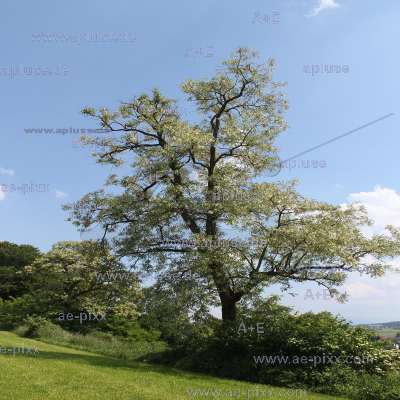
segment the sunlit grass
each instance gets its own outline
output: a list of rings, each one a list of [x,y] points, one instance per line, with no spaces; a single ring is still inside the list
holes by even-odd
[[[38,348],[38,355],[17,354],[16,356],[0,353],[0,400],[90,400],[94,399],[115,400],[149,400],[218,399],[284,399],[288,400],[301,399],[308,400],[337,399],[339,398],[297,391],[216,378],[184,372],[169,368],[134,362],[129,362],[60,346],[52,345],[29,339],[21,338],[10,332],[0,332],[0,347],[7,348],[13,347]],[[215,395],[211,392],[206,396],[194,395],[198,389],[213,390]],[[255,389],[259,388],[258,397]]]

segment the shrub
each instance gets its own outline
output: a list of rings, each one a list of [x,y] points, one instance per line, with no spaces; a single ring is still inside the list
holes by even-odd
[[[166,353],[161,361],[170,363],[174,366],[224,377],[275,385],[302,388],[309,388],[317,391],[348,396],[351,392],[354,399],[361,399],[381,387],[385,387],[383,400],[392,399],[398,391],[398,385],[393,377],[400,369],[400,352],[393,350],[386,350],[373,333],[367,330],[352,326],[343,320],[326,312],[316,314],[310,313],[299,315],[291,313],[289,309],[272,302],[259,305],[254,309],[241,309],[237,324],[224,324],[214,321],[207,336],[194,332],[183,345],[174,348],[172,352]],[[254,327],[263,320],[264,334],[257,333],[255,329],[249,330],[242,327]],[[337,358],[327,358],[325,362],[313,363],[308,360],[325,356]],[[292,362],[304,358],[306,363]]]
[[[44,318],[40,317],[29,317],[25,319],[25,320],[23,325],[16,328],[15,331],[18,334],[22,336],[32,338],[37,338],[41,336],[39,332],[44,332],[43,331],[47,332],[50,330],[56,330],[57,326],[52,324]]]
[[[21,322],[23,320],[28,317],[31,312],[32,314],[32,304],[31,299],[29,295],[25,295],[15,299],[6,300],[0,299],[0,328],[3,329],[8,330],[16,328]]]
[[[366,373],[361,373],[353,371],[347,371],[347,374],[342,383],[337,383],[334,385],[327,384],[327,385],[318,389],[318,391],[335,395],[343,395],[350,399],[359,400],[400,400],[400,374],[392,372],[384,375],[374,375]]]
[[[138,341],[131,338],[118,337],[106,332],[95,332],[85,335],[65,331],[61,327],[50,322],[43,318],[39,317],[34,318],[30,317],[25,320],[23,324],[14,331],[18,334],[27,337],[34,337],[48,343],[61,345],[75,348],[81,350],[87,351],[128,360],[146,360],[151,354],[162,352],[166,349],[166,343],[157,340],[151,341]]]

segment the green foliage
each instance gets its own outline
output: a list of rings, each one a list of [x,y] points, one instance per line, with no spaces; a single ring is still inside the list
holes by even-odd
[[[35,338],[40,337],[40,332],[47,329],[53,329],[53,326],[57,331],[58,327],[56,325],[52,324],[43,317],[29,317],[24,321],[24,325],[20,325],[15,329],[15,333],[25,337],[31,338]]]
[[[244,305],[240,310],[238,322],[230,324],[214,323],[209,335],[193,335],[183,344],[165,355],[164,361],[178,367],[230,378],[290,387],[306,387],[321,392],[344,395],[351,390],[354,399],[361,400],[363,392],[393,381],[393,377],[400,372],[400,352],[393,350],[385,350],[380,342],[376,341],[374,333],[359,327],[353,327],[341,319],[326,312],[316,314],[308,313],[300,315],[294,314],[289,309],[278,304],[277,299],[273,297],[265,301],[257,300],[250,304]],[[323,355],[333,357],[334,363],[326,357],[326,362],[315,363],[309,360],[319,357],[321,362]],[[262,322],[263,333],[248,329]],[[257,362],[264,356],[274,358],[274,362],[266,363]],[[393,384],[382,393],[398,390],[398,386]],[[371,378],[369,386],[364,386],[362,382]],[[292,361],[303,359],[308,360],[304,363]],[[281,362],[276,360],[288,360]]]
[[[232,378],[289,386],[308,386],[320,391],[350,395],[357,400],[372,398],[378,390],[382,400],[398,399],[399,352],[385,349],[369,331],[352,327],[344,321],[327,313],[297,315],[279,304],[276,298],[261,300],[264,287],[278,285],[287,291],[293,282],[311,281],[323,286],[340,301],[346,298],[337,290],[345,281],[347,273],[356,271],[375,277],[383,275],[388,268],[388,259],[400,253],[400,231],[388,225],[386,234],[365,237],[363,227],[372,223],[361,205],[336,206],[306,198],[297,192],[295,182],[261,182],[262,174],[274,169],[277,159],[275,139],[287,127],[284,118],[288,103],[280,90],[285,85],[273,81],[274,60],[257,64],[255,52],[240,47],[223,65],[223,69],[210,79],[188,80],[182,84],[182,91],[196,107],[200,117],[196,124],[182,119],[175,101],[164,96],[156,89],[122,104],[117,110],[85,108],[83,114],[96,119],[110,135],[82,139],[85,143],[97,146],[95,157],[98,162],[122,168],[106,182],[111,191],[97,190],[65,208],[71,212],[70,218],[82,231],[97,223],[105,230],[102,242],[59,242],[48,253],[40,255],[33,247],[0,243],[0,310],[0,325],[11,328],[26,317],[26,325],[17,329],[19,333],[78,348],[129,359],[144,357],[168,361],[178,366]],[[106,321],[83,327],[79,321],[64,322],[65,328],[91,334],[72,334],[51,323],[61,314],[81,312],[106,315]],[[258,364],[255,357],[313,358],[326,355],[339,359],[334,365],[308,363]],[[216,305],[218,300],[222,307],[223,323],[209,315],[207,307]],[[154,286],[140,291],[139,277],[157,277]],[[264,332],[240,330],[240,326],[256,326],[261,323]],[[132,262],[135,273],[127,270],[121,260]],[[160,355],[166,347],[161,338],[174,348]],[[349,357],[360,360],[351,364],[341,361]]]
[[[144,289],[144,293],[143,300],[140,307],[141,315],[139,319],[141,325],[149,330],[158,330],[161,334],[161,338],[172,346],[176,346],[184,342],[202,322],[210,317],[208,311],[202,306],[208,302],[202,300],[203,290],[189,281],[177,280],[170,276],[172,283],[165,282],[162,284],[160,278],[156,285]]]
[[[75,315],[82,313],[96,315],[103,314],[105,320],[115,321],[124,318],[126,326],[138,317],[137,305],[141,297],[141,292],[137,275],[126,270],[124,265],[105,247],[95,242],[87,241],[85,242],[59,242],[48,252],[36,258],[31,264],[24,267],[24,276],[27,292],[16,299],[0,300],[0,325],[5,328],[12,328],[29,316],[43,317],[58,323],[71,330],[86,332],[96,328],[100,329],[107,324],[94,320],[84,324],[76,318],[69,322],[65,317],[68,313]]]
[[[40,314],[40,310],[29,294],[26,294],[22,296],[15,299],[6,300],[0,299],[0,329],[12,329],[16,327],[24,319],[31,314],[35,314],[35,309]]]
[[[135,336],[125,337],[116,336],[111,333],[103,332],[94,332],[84,335],[77,333],[72,333],[64,330],[58,325],[52,323],[40,317],[26,319],[24,323],[14,330],[20,336],[37,338],[45,342],[62,345],[78,349],[123,359],[127,360],[146,359],[154,353],[158,353],[166,350],[166,344],[158,339],[156,335],[152,335],[144,330],[136,329]]]
[[[39,250],[32,246],[28,245],[19,245],[4,241],[0,242],[0,299],[9,300],[21,296],[27,292],[27,278],[24,272],[24,267],[32,263],[40,254]]]
[[[354,375],[351,383],[341,388],[341,393],[346,393],[351,398],[357,400],[396,400],[400,399],[400,375],[397,373],[393,373],[383,376],[370,375],[370,374]]]
[[[102,128],[111,133],[83,139],[85,143],[96,146],[95,158],[99,162],[122,168],[106,182],[113,190],[100,190],[86,195],[79,201],[66,207],[71,213],[70,220],[83,230],[94,224],[100,225],[119,255],[131,258],[139,272],[158,276],[169,271],[184,280],[191,280],[208,295],[202,297],[204,305],[212,305],[219,296],[224,321],[233,321],[236,317],[236,303],[250,294],[260,292],[267,286],[279,284],[287,290],[293,282],[312,281],[324,286],[339,300],[346,298],[336,289],[345,282],[347,272],[357,271],[374,276],[381,276],[388,267],[388,257],[398,254],[400,247],[400,232],[392,227],[387,227],[387,235],[377,235],[366,239],[361,228],[371,223],[364,209],[357,204],[341,207],[305,198],[296,191],[295,182],[261,182],[262,174],[276,168],[277,156],[274,140],[286,127],[284,116],[288,106],[281,88],[285,85],[273,80],[274,60],[258,63],[256,52],[240,47],[223,65],[221,70],[209,79],[197,80],[189,79],[181,85],[187,100],[195,105],[200,118],[198,123],[187,122],[181,117],[175,100],[165,97],[156,89],[150,94],[142,94],[123,104],[116,110],[85,108],[82,113],[97,120]],[[375,260],[372,264],[364,261],[368,255]]]
[[[160,336],[161,335],[159,331],[149,329],[145,329],[140,325],[138,321],[132,321],[128,320],[124,317],[120,316],[110,316],[108,319],[98,326],[98,330],[99,329],[112,335],[127,338],[134,340],[143,341],[148,341],[150,342],[159,340]]]
[[[358,371],[341,366],[327,369],[324,373],[324,384],[313,390],[334,395],[341,395],[353,400],[398,400],[400,397],[400,376],[398,372],[394,372],[383,375],[376,375]]]
[[[88,241],[84,242],[60,242],[53,246],[52,250],[40,257],[25,269],[30,279],[30,295],[36,305],[35,314],[55,319],[61,314],[84,312],[112,316],[123,316],[130,320],[137,317],[136,305],[140,296],[139,283],[135,275],[126,271],[123,264],[109,252],[108,248],[95,242]],[[75,321],[67,325],[77,328],[79,321]],[[106,274],[113,274],[113,279],[102,279]]]

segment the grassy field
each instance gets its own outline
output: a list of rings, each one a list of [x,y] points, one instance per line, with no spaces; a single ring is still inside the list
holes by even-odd
[[[18,347],[35,348],[39,352],[30,354],[8,354],[0,353],[0,400],[90,400],[94,399],[115,400],[149,400],[218,399],[277,399],[294,400],[305,399],[316,400],[320,399],[333,400],[339,398],[264,386],[214,378],[197,374],[188,373],[168,368],[140,363],[128,362],[59,346],[51,345],[33,340],[20,338],[12,333],[0,331],[0,347],[9,349]],[[207,394],[207,390],[215,391]]]

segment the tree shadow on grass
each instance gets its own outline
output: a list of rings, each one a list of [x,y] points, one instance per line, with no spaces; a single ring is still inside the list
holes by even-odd
[[[238,385],[243,384],[256,386],[260,388],[264,387],[268,389],[268,385],[255,382],[251,382],[238,379],[226,378],[209,375],[202,373],[196,373],[187,371],[183,371],[165,366],[132,361],[128,361],[96,354],[76,354],[72,353],[40,351],[38,355],[34,356],[21,355],[18,357],[23,357],[27,359],[63,361],[84,365],[88,365],[98,367],[109,368],[142,373],[156,373],[164,375],[165,377],[178,378],[182,378],[188,381],[192,381],[192,385],[200,385],[201,388],[206,382],[208,387],[213,384],[221,384],[222,380],[226,384],[230,381]],[[279,389],[287,390],[286,386]]]
[[[63,361],[99,367],[113,368],[113,369],[117,368],[139,372],[150,372],[157,373],[173,377],[183,377],[189,380],[193,380],[205,378],[210,379],[219,379],[216,377],[212,377],[201,374],[196,374],[171,368],[169,367],[132,361],[127,361],[100,355],[90,354],[80,354],[46,351],[40,351],[38,355],[34,356],[21,355],[18,357],[24,357],[27,359],[46,360]]]

